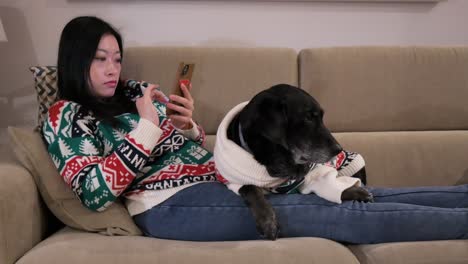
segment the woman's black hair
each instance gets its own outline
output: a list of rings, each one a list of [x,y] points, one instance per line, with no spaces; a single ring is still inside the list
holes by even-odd
[[[119,80],[114,96],[110,98],[103,99],[95,96],[91,93],[90,68],[94,58],[100,41],[103,36],[107,34],[113,35],[118,43],[122,58],[123,60],[123,47],[121,35],[110,25],[104,21],[96,17],[90,16],[83,16],[72,19],[65,27],[62,32],[60,40],[57,66],[58,74],[58,95],[60,99],[70,100],[79,104],[88,110],[92,111],[97,119],[107,122],[115,126],[118,122],[115,116],[122,113],[129,112],[136,112],[136,106],[123,94],[123,83]]]

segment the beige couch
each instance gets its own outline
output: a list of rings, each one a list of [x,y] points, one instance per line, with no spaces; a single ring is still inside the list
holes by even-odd
[[[360,152],[366,158],[369,186],[384,186],[451,185],[468,171],[468,47],[358,47],[306,49],[299,52],[284,48],[198,48],[147,47],[126,49],[123,75],[159,83],[163,89],[170,86],[174,77],[174,66],[181,60],[196,62],[192,93],[196,100],[195,119],[203,125],[208,135],[208,148],[212,149],[217,126],[225,113],[237,103],[247,100],[257,92],[274,84],[283,83],[298,85],[316,97],[326,111],[325,121],[342,144],[348,149]],[[0,165],[0,263],[87,263],[301,263],[468,263],[468,240],[393,243],[348,246],[320,238],[283,238],[276,241],[202,242],[173,241],[133,236],[109,236],[63,227],[44,205],[29,167],[16,163]]]

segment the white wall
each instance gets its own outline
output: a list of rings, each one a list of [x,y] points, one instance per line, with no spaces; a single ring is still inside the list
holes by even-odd
[[[298,2],[251,2],[221,1],[167,1],[145,0],[32,0],[3,1],[5,6],[12,6],[18,9],[24,16],[30,33],[38,63],[43,64],[51,64],[55,62],[57,45],[60,32],[64,24],[74,16],[90,14],[99,16],[107,20],[121,30],[127,45],[187,45],[284,46],[299,49],[307,47],[338,45],[363,45],[454,44],[468,44],[468,1],[460,0],[450,0],[436,4],[426,3],[407,4],[397,3],[324,3]]]
[[[468,1],[460,0],[450,0],[438,3],[323,3],[301,2],[175,1],[136,0],[0,0],[0,14],[9,42],[0,42],[0,113],[0,129],[10,125],[20,126],[34,123],[36,116],[36,108],[31,75],[27,69],[30,65],[48,65],[55,64],[59,37],[61,31],[66,22],[77,15],[96,15],[108,21],[120,30],[124,37],[126,46],[149,45],[181,45],[246,46],[263,46],[290,47],[298,50],[308,47],[353,45],[468,45]],[[0,138],[5,138],[1,129]]]

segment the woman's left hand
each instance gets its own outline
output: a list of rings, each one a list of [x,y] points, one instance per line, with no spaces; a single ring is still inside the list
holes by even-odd
[[[194,101],[189,91],[192,87],[191,82],[188,89],[182,82],[180,88],[184,97],[172,94],[169,97],[172,101],[165,106],[177,112],[179,114],[175,114],[168,116],[174,126],[179,129],[183,130],[187,130],[192,128],[192,116],[194,109]],[[174,104],[176,103],[181,105]]]

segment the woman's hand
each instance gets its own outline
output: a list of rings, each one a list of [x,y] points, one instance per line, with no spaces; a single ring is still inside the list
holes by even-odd
[[[159,126],[159,116],[153,103],[153,100],[164,101],[164,94],[156,88],[160,87],[158,85],[150,84],[145,90],[142,97],[136,99],[136,107],[140,118],[144,118],[150,121],[157,126]]]
[[[175,127],[183,130],[187,130],[192,128],[192,124],[191,122],[194,109],[194,101],[189,91],[192,87],[191,82],[188,89],[182,82],[180,88],[184,96],[170,95],[169,98],[174,102],[181,105],[178,105],[173,103],[169,103],[165,106],[179,113],[168,116]]]

